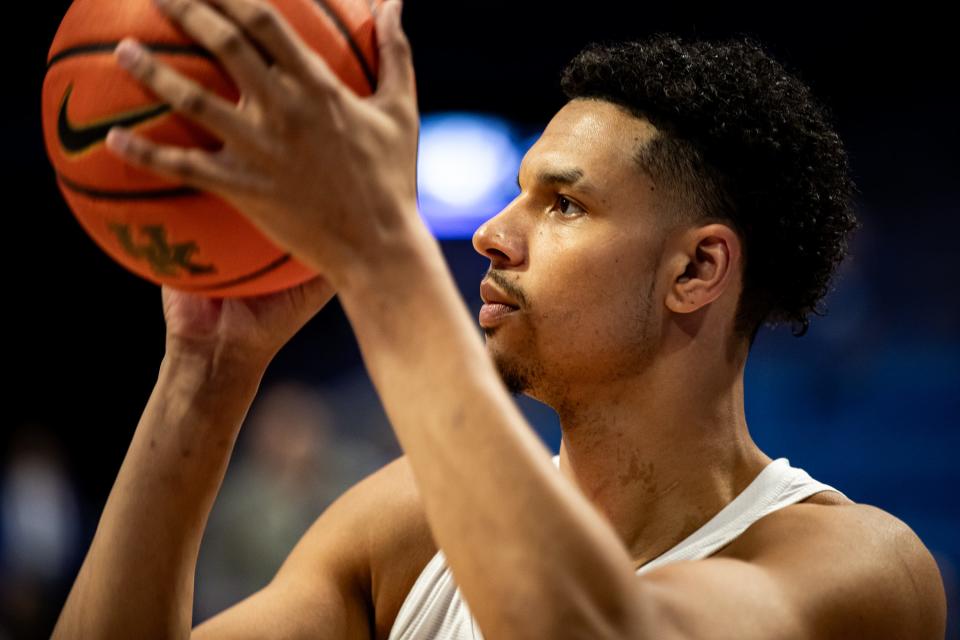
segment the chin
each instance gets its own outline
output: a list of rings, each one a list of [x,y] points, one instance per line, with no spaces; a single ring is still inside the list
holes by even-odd
[[[493,349],[488,343],[487,351],[501,380],[512,395],[531,395],[536,377],[536,367],[531,365],[531,360],[517,357],[516,355],[501,349]]]

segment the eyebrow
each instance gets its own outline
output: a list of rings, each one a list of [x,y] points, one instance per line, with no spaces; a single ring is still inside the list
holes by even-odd
[[[538,183],[554,186],[558,185],[571,187],[577,186],[586,192],[590,193],[594,191],[593,187],[587,182],[583,181],[585,175],[583,170],[578,167],[568,167],[570,168],[552,169],[548,169],[542,170],[537,174],[536,179]],[[519,173],[517,179],[517,185],[520,186]]]

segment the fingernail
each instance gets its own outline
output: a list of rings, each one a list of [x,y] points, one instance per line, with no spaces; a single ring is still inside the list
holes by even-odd
[[[117,46],[116,51],[118,61],[120,65],[127,69],[132,68],[143,56],[144,48],[135,41],[129,39],[125,39]]]
[[[112,127],[108,133],[106,141],[107,145],[114,150],[121,152],[125,151],[129,145],[130,137],[129,132],[124,129],[116,127]]]

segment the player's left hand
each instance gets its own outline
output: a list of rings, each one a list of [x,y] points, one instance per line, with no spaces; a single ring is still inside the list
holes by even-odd
[[[232,104],[169,67],[132,39],[125,39],[115,51],[119,62],[139,81],[183,115],[225,141],[222,150],[214,152],[161,145],[130,132],[114,129],[108,137],[107,146],[126,160],[167,178],[217,194],[238,209],[274,242],[319,271],[339,290],[354,264],[377,260],[387,244],[418,225],[415,179],[418,119],[410,46],[400,24],[401,1],[389,0],[379,7],[375,23],[380,56],[378,87],[374,95],[362,99],[340,81],[319,54],[312,50],[271,5],[261,0],[155,0],[160,9],[223,64],[241,91],[240,103]],[[269,67],[256,47],[275,61]]]

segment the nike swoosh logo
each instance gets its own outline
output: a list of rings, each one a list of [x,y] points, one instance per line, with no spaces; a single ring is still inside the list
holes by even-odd
[[[58,136],[62,148],[69,153],[80,153],[105,140],[110,129],[116,126],[130,128],[164,114],[172,109],[168,104],[157,104],[131,111],[115,114],[103,119],[88,124],[78,125],[71,123],[67,115],[69,101],[73,87],[69,84],[63,97],[58,116]]]

